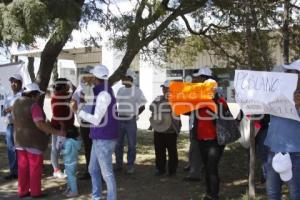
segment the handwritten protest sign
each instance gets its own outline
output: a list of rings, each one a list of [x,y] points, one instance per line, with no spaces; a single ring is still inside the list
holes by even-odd
[[[170,84],[170,92],[169,101],[171,105],[173,112],[177,115],[187,113],[200,108],[203,107],[209,107],[212,111],[216,111],[216,107],[214,101],[212,100],[214,96],[215,92],[215,88],[217,87],[217,82],[195,83],[178,82],[172,81]]]
[[[298,78],[297,74],[286,73],[270,72],[251,71],[243,70],[235,70],[234,86],[236,94],[235,98],[237,103],[238,103],[245,114],[269,114],[281,117],[288,118],[300,121],[297,111],[295,107],[294,98],[294,93],[297,87]]]

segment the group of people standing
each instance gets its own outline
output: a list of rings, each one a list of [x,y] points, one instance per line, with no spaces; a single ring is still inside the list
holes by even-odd
[[[41,184],[43,161],[43,152],[47,149],[49,136],[51,134],[51,161],[53,168],[53,177],[62,178],[67,177],[67,187],[64,193],[67,197],[74,197],[78,195],[78,190],[76,178],[76,170],[81,142],[78,138],[80,132],[85,151],[86,167],[82,178],[90,178],[92,183],[92,199],[97,200],[102,198],[102,179],[107,185],[107,200],[117,200],[117,189],[114,171],[121,171],[125,168],[123,162],[125,136],[128,142],[127,165],[125,170],[126,174],[133,174],[135,170],[134,166],[136,157],[137,133],[137,120],[139,116],[145,109],[146,99],[142,91],[134,85],[135,74],[129,68],[122,80],[122,86],[115,95],[108,81],[109,72],[106,66],[100,64],[93,67],[87,67],[78,86],[75,90],[66,78],[60,78],[55,81],[51,100],[52,116],[51,122],[49,124],[39,103],[42,92],[36,83],[32,83],[22,88],[22,76],[14,75],[9,78],[13,94],[6,99],[3,112],[6,116],[8,126],[6,135],[10,172],[6,179],[18,178],[18,197],[28,196],[37,197],[42,195]],[[190,138],[189,165],[185,167],[189,172],[188,176],[183,179],[189,181],[198,181],[205,173],[206,193],[203,200],[219,200],[219,165],[225,145],[218,145],[216,127],[213,112],[209,107],[203,106],[188,114],[190,119]],[[293,177],[289,182],[291,200],[300,199],[299,155],[300,140],[296,133],[300,128],[300,122],[289,119],[271,116],[266,138],[265,143],[269,150],[268,158],[264,166],[267,183],[268,198],[272,200],[280,199],[282,182],[279,175],[272,167],[272,160],[275,154],[279,152],[289,153],[291,157]],[[154,133],[155,165],[155,176],[165,175],[172,176],[176,175],[178,164],[177,140],[181,127],[180,117],[175,116],[168,101],[170,81],[166,81],[161,85],[162,93],[150,105],[151,116],[149,120]],[[212,72],[209,68],[200,68],[198,72],[193,74],[192,82],[197,83],[214,82]],[[229,109],[225,100],[216,90],[214,100],[219,110],[224,112]],[[59,154],[63,155],[65,173],[61,170],[58,160]],[[76,116],[80,125],[79,133],[73,123]],[[300,99],[299,94],[295,94],[296,108],[300,105]],[[115,151],[116,163],[113,169],[112,156]]]
[[[49,136],[51,133],[51,161],[53,168],[53,178],[67,178],[67,187],[63,194],[70,198],[78,195],[76,176],[76,170],[81,142],[78,138],[78,132],[74,124],[74,115],[78,119],[80,126],[79,130],[84,145],[86,162],[86,171],[81,178],[91,178],[92,184],[92,199],[101,199],[102,193],[102,179],[107,183],[107,199],[117,199],[117,192],[116,183],[112,166],[112,154],[116,152],[116,170],[123,168],[123,160],[124,138],[127,137],[128,145],[128,152],[126,173],[130,174],[134,173],[134,164],[136,156],[136,138],[137,128],[136,121],[139,115],[145,108],[146,100],[141,90],[133,85],[134,74],[129,70],[122,80],[124,86],[117,92],[117,99],[107,80],[109,75],[107,67],[103,65],[98,65],[94,67],[86,68],[80,80],[79,87],[75,90],[66,78],[58,78],[53,85],[53,93],[51,97],[52,118],[50,123],[47,122],[43,110],[38,103],[44,92],[40,90],[37,84],[33,83],[22,88],[22,78],[19,74],[9,78],[13,94],[6,99],[4,113],[8,121],[6,139],[10,169],[10,174],[4,178],[9,179],[18,178],[18,196],[22,198],[27,196],[38,197],[42,195],[41,188],[41,181],[43,161],[43,152],[47,149]],[[65,172],[62,170],[59,164],[59,155],[63,155]]]
[[[270,115],[262,115],[260,120],[254,122],[260,129],[256,137],[258,152],[262,161],[263,180],[266,180],[266,186],[267,196],[269,200],[278,200],[282,199],[282,185],[286,182],[289,189],[289,199],[296,200],[300,199],[300,176],[299,169],[300,140],[299,133],[300,127],[300,122],[296,120]],[[218,165],[225,147],[218,144],[217,141],[216,127],[213,120],[200,120],[204,117],[209,117],[208,108],[205,107],[188,114],[190,115],[190,139],[189,162],[185,169],[188,171],[188,176],[183,179],[187,181],[199,181],[204,172],[206,183],[206,194],[203,199],[206,200],[214,200],[219,199],[219,184]],[[299,66],[292,64],[288,65],[283,65],[280,72],[285,73],[293,73],[298,75],[298,82],[297,89],[294,94],[294,103],[300,117],[300,95],[299,91],[300,85]],[[210,81],[212,74],[210,69],[206,68],[201,68],[199,72],[193,75],[193,82],[201,82]],[[225,111],[228,107],[223,98],[220,98],[216,90],[215,99],[217,107],[223,106]],[[247,118],[252,116],[243,116]]]

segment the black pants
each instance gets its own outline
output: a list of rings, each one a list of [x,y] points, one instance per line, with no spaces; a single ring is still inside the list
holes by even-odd
[[[164,133],[154,132],[154,141],[155,153],[156,169],[161,173],[165,173],[166,171],[166,149],[168,152],[168,171],[169,175],[175,174],[177,169],[178,163],[177,142],[177,134],[175,133]]]
[[[84,146],[85,153],[86,165],[86,171],[88,174],[88,166],[90,161],[90,157],[92,145],[92,141],[89,137],[90,129],[88,126],[88,125],[85,124],[83,128],[83,126],[80,126],[80,135],[81,135]]]
[[[217,140],[203,140],[199,141],[199,144],[201,156],[204,165],[206,184],[206,194],[214,199],[218,199],[219,191],[219,180],[218,165],[224,150],[224,146],[220,146],[217,142]]]

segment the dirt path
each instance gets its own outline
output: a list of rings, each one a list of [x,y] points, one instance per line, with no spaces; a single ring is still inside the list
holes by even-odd
[[[182,171],[185,164],[186,164],[188,145],[189,144],[187,134],[181,134],[178,141],[179,161],[178,174],[174,177],[154,177],[154,159],[153,136],[152,132],[140,131],[138,135],[138,144],[136,172],[132,175],[127,175],[123,173],[117,173],[118,199],[123,200],[200,200],[205,190],[204,185],[204,181],[198,182],[183,182],[182,179],[187,173]],[[236,144],[226,147],[220,168],[221,186],[221,199],[246,199],[245,196],[247,188],[247,155],[246,150]],[[53,179],[51,176],[51,167],[49,159],[49,149],[45,156],[45,166],[43,182],[43,190],[47,195],[44,199],[60,200],[65,198],[61,194],[65,188],[65,180]],[[0,142],[0,155],[1,159],[0,166],[0,199],[17,199],[17,181],[5,181],[2,177],[7,174],[7,159],[4,139],[1,135]],[[80,196],[75,199],[90,199],[91,184],[89,180],[78,180]],[[266,199],[264,186],[258,183],[257,186],[258,199]],[[79,168],[79,172],[82,172],[84,168],[83,154],[81,152]]]

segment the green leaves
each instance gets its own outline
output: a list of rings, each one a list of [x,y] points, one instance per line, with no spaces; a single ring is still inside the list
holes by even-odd
[[[13,41],[22,43],[27,44],[34,42],[36,36],[46,36],[49,32],[49,27],[44,25],[47,24],[48,19],[47,14],[47,8],[45,4],[38,0],[16,0],[6,6],[4,4],[0,4],[1,13],[0,17],[1,31],[0,35],[1,35],[4,41],[9,43]]]
[[[7,4],[0,3],[0,40],[6,43],[16,42],[28,45],[34,43],[37,37],[46,38],[50,36],[55,28],[61,26],[62,20],[65,25],[68,24],[71,26],[79,21],[81,10],[80,6],[73,0],[14,0]]]

